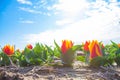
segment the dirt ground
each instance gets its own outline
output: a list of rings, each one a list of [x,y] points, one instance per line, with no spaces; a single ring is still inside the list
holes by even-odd
[[[0,80],[120,80],[120,68],[116,67],[108,68],[104,67],[98,68],[93,68],[89,67],[86,65],[80,62],[75,62],[74,66],[72,67],[55,66],[50,66],[46,65],[42,66],[36,66],[22,67],[18,67],[8,66],[0,67]]]

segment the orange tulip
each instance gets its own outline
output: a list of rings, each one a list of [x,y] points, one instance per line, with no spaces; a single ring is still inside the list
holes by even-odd
[[[102,52],[100,48],[99,44],[97,40],[93,40],[89,45],[90,57],[90,59],[92,59],[98,56],[102,56]]]
[[[119,49],[120,47],[120,42],[118,45]]]
[[[18,52],[20,52],[20,49],[15,50]]]
[[[29,44],[26,46],[28,49],[32,49],[34,47],[30,44]]]
[[[85,51],[89,51],[89,47],[88,47],[90,43],[90,41],[86,41],[84,45],[84,49]]]
[[[3,52],[9,56],[12,56],[10,55],[14,54],[14,46],[10,46],[9,44],[7,45],[5,45],[2,50]]]
[[[62,53],[66,53],[68,49],[69,49],[73,46],[73,42],[70,40],[62,40],[62,44],[61,49]]]

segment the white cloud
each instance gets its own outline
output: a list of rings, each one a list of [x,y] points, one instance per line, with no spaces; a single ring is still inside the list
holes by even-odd
[[[37,0],[32,3],[32,2],[29,1],[31,0],[17,0],[18,2],[24,4],[28,4],[32,6],[26,6],[28,7],[23,6],[25,7],[21,6],[17,7],[19,8],[19,10],[25,11],[29,13],[36,14],[37,15],[38,14],[47,16],[51,16],[53,14],[49,12],[52,12],[53,8],[52,5],[49,4],[47,0]]]
[[[43,15],[51,16],[52,15],[48,12],[43,12]]]
[[[40,42],[51,45],[52,44],[54,39],[58,42],[61,42],[62,39],[69,39],[75,41],[77,43],[82,41],[95,39],[102,40],[109,40],[111,39],[120,37],[118,34],[120,34],[120,32],[116,30],[118,29],[115,27],[119,27],[120,28],[118,24],[115,23],[119,20],[115,19],[117,20],[111,20],[115,17],[113,16],[114,17],[107,16],[107,13],[106,15],[102,15],[98,17],[91,17],[91,18],[80,21],[77,22],[66,26],[64,28],[55,30],[48,30],[44,32],[42,32],[38,34],[30,34],[25,36],[25,37],[29,43],[33,43]],[[101,21],[102,20],[104,21]]]
[[[40,11],[35,10],[28,8],[23,7],[19,7],[19,9],[24,11],[36,14],[42,14],[42,12]]]
[[[62,12],[68,13],[70,14],[64,14],[67,15],[72,15],[70,16],[75,15],[79,13],[81,13],[79,12],[87,8],[88,7],[88,3],[84,0],[59,0],[59,4],[54,5],[54,8],[57,10],[64,11]]]
[[[85,12],[87,11],[89,7],[88,8],[89,4],[86,0],[58,0],[59,2],[59,3],[52,6],[52,8],[56,10],[54,13],[54,14],[59,15],[60,15],[62,19],[56,21],[56,24],[59,25],[65,25],[66,23],[69,24],[67,23],[72,23],[76,21],[77,20],[83,19],[86,17],[83,15],[87,14]]]
[[[23,23],[31,24],[36,23],[34,21],[28,20],[23,20],[18,22]]]
[[[24,4],[33,5],[31,4],[33,3],[28,0],[17,0],[19,3]]]
[[[70,24],[74,22],[73,20],[69,19],[65,19],[57,21],[56,20],[56,24],[60,26],[62,26],[66,24]]]
[[[60,2],[60,4],[58,4],[54,5],[55,8],[61,10],[59,11],[63,11],[61,15],[63,15],[64,15],[63,17],[62,19],[56,21],[56,23],[60,26],[64,26],[59,29],[53,30],[47,30],[44,32],[43,32],[36,34],[29,34],[25,36],[26,41],[32,43],[41,42],[47,44],[52,44],[54,39],[58,42],[61,42],[62,39],[70,39],[77,43],[86,40],[90,40],[94,39],[101,40],[109,40],[113,39],[118,38],[120,37],[120,26],[119,22],[120,18],[120,8],[116,5],[118,5],[117,2],[114,1],[114,4],[113,2],[109,4],[106,2],[102,0],[100,0],[97,2],[89,3],[84,0],[59,0]],[[80,17],[79,15],[79,13],[85,13],[87,17],[83,19],[81,15]],[[75,17],[78,19],[76,20],[75,20],[74,16],[79,16],[79,17]],[[69,15],[65,15],[63,14],[67,14]],[[89,4],[89,9],[88,7]],[[83,10],[84,9],[86,10]],[[64,25],[65,24],[67,25]]]
[[[108,0],[111,2],[117,2],[117,0]]]
[[[24,11],[35,14],[41,14],[49,16],[50,16],[52,15],[48,12],[43,12],[39,10],[31,9],[31,8],[19,7],[20,10]]]

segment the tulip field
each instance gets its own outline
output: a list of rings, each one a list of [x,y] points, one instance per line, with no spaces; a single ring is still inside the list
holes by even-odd
[[[70,40],[62,40],[62,45],[58,45],[56,41],[54,41],[54,47],[46,45],[47,44],[36,43],[34,47],[30,44],[27,44],[24,49],[25,50],[15,49],[14,45],[7,44],[1,48],[0,55],[0,66],[2,67],[7,66],[22,67],[38,66],[42,66],[46,65],[51,66],[57,66],[61,65],[62,68],[66,67],[71,68],[69,67],[74,67],[75,60],[85,64],[89,67],[95,68],[106,67],[112,66],[113,67],[119,67],[120,65],[120,44],[112,41],[110,42],[112,43],[104,45],[103,43],[96,40],[86,41],[76,45],[74,45],[74,42]],[[77,56],[77,51],[81,51],[84,55],[85,56]],[[56,60],[60,60],[60,63],[56,63]],[[97,79],[100,80],[108,80],[106,79]],[[86,80],[88,80],[87,78]],[[120,77],[119,78],[120,80]]]
[[[102,65],[102,66],[106,66],[116,64],[118,66],[120,66],[120,44],[115,42],[111,41],[111,44],[104,45],[102,42],[98,42],[97,40],[87,41],[81,44],[75,45],[74,44],[71,40],[63,40],[62,43],[62,45],[58,45],[54,40],[55,47],[53,49],[51,46],[43,45],[45,44],[36,43],[35,47],[34,47],[30,44],[26,45],[26,47],[22,51],[18,49],[15,50],[14,46],[8,44],[2,47],[0,54],[0,66],[11,65],[11,63],[10,61],[17,66],[21,66],[38,65],[49,64],[53,62],[54,62],[54,58],[58,58],[61,59],[61,55],[65,55],[66,54],[70,55],[72,52],[72,54],[76,54],[76,51],[83,51],[84,54],[89,56],[85,57],[87,56],[80,57],[83,59],[81,59],[77,56],[76,55],[77,60],[80,60],[86,63],[86,61],[86,59],[88,63],[86,64],[89,64],[89,66],[94,66],[98,67]],[[72,61],[71,63],[73,63]]]

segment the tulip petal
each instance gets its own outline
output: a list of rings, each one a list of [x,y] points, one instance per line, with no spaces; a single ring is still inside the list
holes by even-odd
[[[67,52],[67,50],[71,48],[73,46],[73,42],[70,40],[62,40],[62,43],[61,50],[63,54]]]
[[[2,50],[3,52],[9,56],[11,56],[14,52],[14,46],[10,46],[9,44],[7,45],[5,45]]]

